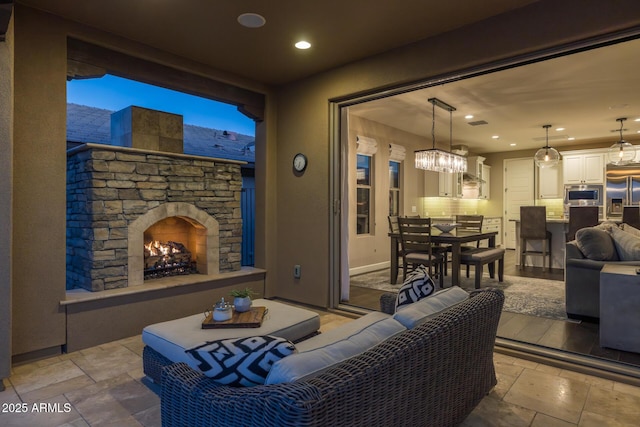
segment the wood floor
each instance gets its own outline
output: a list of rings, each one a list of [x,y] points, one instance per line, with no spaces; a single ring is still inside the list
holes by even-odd
[[[640,367],[640,354],[621,351],[599,347],[599,324],[583,321],[563,321],[507,312],[503,312],[498,329],[498,337],[570,352],[585,355],[593,356],[612,361],[621,362]],[[507,250],[505,257],[505,275],[540,278],[544,279],[564,281],[564,273],[562,269],[548,269],[543,272],[541,267],[528,267],[521,269],[515,263],[515,251]],[[379,298],[383,291],[369,289],[358,287],[351,287],[349,305],[375,310],[379,310]]]

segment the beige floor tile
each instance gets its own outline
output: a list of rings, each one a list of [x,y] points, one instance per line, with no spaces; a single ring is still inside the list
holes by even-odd
[[[640,397],[634,395],[601,388],[593,386],[591,389],[584,408],[584,411],[610,418],[620,423],[626,424],[635,423],[636,426],[640,424]]]
[[[86,375],[77,365],[72,362],[67,360],[29,370],[24,373],[17,373],[10,377],[10,381],[19,395],[28,393],[32,391],[74,378]]]
[[[634,386],[627,384],[618,382],[614,382],[613,390],[629,394],[640,397],[640,387]]]
[[[0,404],[9,403],[21,403],[21,401],[19,397],[13,388],[10,384],[7,384],[5,390],[1,392],[0,393]]]
[[[545,372],[552,375],[559,375],[562,371],[562,369],[547,365],[543,364],[538,364],[538,365],[535,369],[542,372]]]
[[[494,389],[490,393],[490,395],[499,399],[503,398],[518,378],[518,375],[511,375],[505,374],[500,371],[496,371],[496,375],[498,382]]]
[[[505,401],[572,423],[578,423],[590,386],[583,382],[561,377],[530,369],[525,369],[504,397]]]
[[[523,372],[525,368],[521,366],[513,364],[508,363],[504,363],[501,361],[497,361],[496,362],[494,358],[494,364],[496,371],[496,373],[500,373],[506,375],[517,377]]]
[[[63,396],[56,396],[56,397],[38,402],[36,406],[28,405],[27,412],[23,413],[0,414],[0,425],[4,427],[48,427],[64,425],[78,420],[80,416],[76,410]]]
[[[155,427],[161,425],[161,410],[160,403],[154,406],[145,410],[134,415],[134,418],[141,424],[146,427]]]
[[[80,418],[77,419],[59,426],[60,427],[91,427],[84,419]]]
[[[58,382],[32,391],[21,395],[22,400],[26,402],[36,402],[66,393],[96,383],[86,375],[80,375],[82,376],[75,377],[68,380]]]
[[[92,395],[102,393],[114,387],[116,387],[132,380],[132,377],[126,374],[121,374],[113,377],[73,391],[68,392],[65,395],[72,404],[76,404]]]
[[[97,382],[135,369],[140,366],[141,360],[139,356],[127,348],[119,345],[110,347],[105,350],[100,349],[96,351],[86,352],[83,350],[80,355],[71,360],[76,364],[88,375]]]
[[[529,427],[535,415],[534,411],[490,397],[485,397],[459,427],[478,427],[482,426],[491,427]]]
[[[571,423],[551,417],[547,415],[541,413],[537,413],[530,427],[576,427],[578,424]]]
[[[589,384],[594,385],[598,387],[611,390],[613,389],[614,381],[589,375],[568,370],[562,370],[559,376],[585,382]]]
[[[598,414],[593,413],[585,410],[583,411],[579,425],[579,427],[638,427],[638,422],[625,423],[617,421],[616,419],[606,416]]]

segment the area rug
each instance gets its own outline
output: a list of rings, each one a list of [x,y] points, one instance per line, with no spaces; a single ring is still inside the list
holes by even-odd
[[[505,292],[505,300],[503,311],[518,313],[560,320],[567,320],[565,309],[565,291],[564,282],[560,281],[513,276],[504,276],[504,282],[500,282],[496,279],[490,279],[487,273],[482,278],[482,288],[490,287],[501,289]],[[397,292],[401,285],[401,281],[395,285],[390,284],[388,269],[350,277],[350,285],[390,292]],[[461,271],[460,286],[467,290],[474,290],[474,277],[466,278],[464,272]],[[450,286],[451,276],[444,276],[444,287]]]

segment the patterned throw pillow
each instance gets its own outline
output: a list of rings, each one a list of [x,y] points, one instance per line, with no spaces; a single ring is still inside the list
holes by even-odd
[[[263,384],[273,364],[277,361],[296,352],[295,346],[287,339],[271,336],[255,336],[244,338],[237,338],[207,342],[191,349],[185,350],[188,355],[197,361],[199,369],[206,375],[218,383],[233,386],[253,386]]]
[[[428,269],[423,265],[419,265],[415,270],[408,274],[403,284],[398,293],[396,301],[396,310],[400,307],[404,305],[413,303],[434,293],[435,289],[435,286],[433,281],[428,274]]]

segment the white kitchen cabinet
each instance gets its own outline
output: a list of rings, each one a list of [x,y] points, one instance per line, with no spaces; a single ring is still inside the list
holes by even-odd
[[[486,200],[490,199],[490,184],[491,170],[491,166],[483,164],[481,169],[482,171],[482,179],[483,181],[480,186],[479,197],[481,199],[486,199]]]
[[[502,218],[498,217],[486,217],[483,219],[482,232],[497,232],[496,239],[496,245],[497,247],[502,245]],[[488,240],[483,240],[480,244],[481,247],[488,247]]]
[[[446,197],[457,198],[462,197],[462,174],[456,173],[452,173],[425,171],[425,197]]]
[[[538,199],[552,199],[563,198],[563,188],[562,169],[562,165],[559,164],[553,167],[538,168]]]
[[[604,158],[602,153],[590,153],[588,154],[575,154],[563,156],[563,179],[565,184],[604,184]]]

